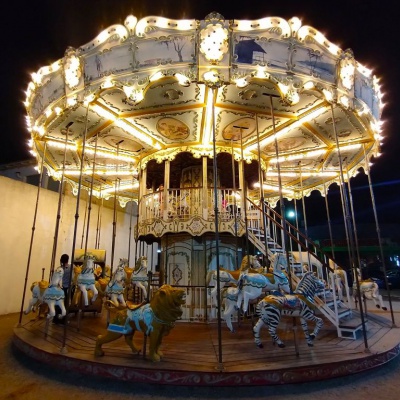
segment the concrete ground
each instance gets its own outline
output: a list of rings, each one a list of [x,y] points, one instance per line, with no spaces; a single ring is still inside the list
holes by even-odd
[[[377,369],[332,380],[294,385],[255,387],[229,387],[225,388],[164,386],[123,382],[85,376],[80,374],[58,370],[39,363],[20,353],[12,346],[13,327],[18,323],[19,313],[0,316],[0,400],[16,399],[21,400],[69,400],[74,399],[97,400],[108,399],[117,400],[152,399],[156,400],[167,399],[272,399],[298,399],[317,400],[346,399],[356,400],[361,399],[387,400],[398,398],[400,383],[400,357],[397,357],[389,363]],[[400,304],[396,300],[395,315],[396,322],[400,320]]]

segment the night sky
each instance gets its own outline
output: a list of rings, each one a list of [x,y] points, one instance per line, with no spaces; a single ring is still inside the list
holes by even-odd
[[[176,19],[187,18],[200,20],[213,11],[219,12],[227,19],[256,19],[273,16],[289,19],[294,16],[299,17],[304,25],[309,25],[320,31],[331,41],[343,49],[351,48],[357,61],[373,71],[380,79],[385,107],[382,115],[384,142],[381,156],[371,168],[371,180],[380,222],[399,222],[400,196],[399,176],[400,140],[397,127],[400,122],[400,106],[396,93],[400,92],[399,74],[400,24],[394,18],[400,15],[397,11],[397,2],[390,0],[305,1],[259,1],[247,0],[243,2],[234,1],[176,1],[74,0],[22,1],[7,2],[7,12],[2,13],[1,75],[2,99],[1,116],[2,126],[0,154],[0,165],[31,158],[27,144],[30,137],[25,124],[25,111],[23,103],[27,86],[31,79],[30,74],[62,57],[68,45],[77,48],[92,40],[104,29],[113,24],[122,24],[128,15],[132,14],[138,18],[154,15]],[[357,217],[362,223],[365,214],[371,219],[371,213],[366,211],[371,205],[369,182],[364,173],[351,181],[354,204],[358,211]],[[315,196],[323,207],[323,202],[319,194]]]

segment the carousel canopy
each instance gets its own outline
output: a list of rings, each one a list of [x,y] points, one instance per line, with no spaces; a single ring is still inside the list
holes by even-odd
[[[286,198],[300,198],[315,189],[322,191],[331,184],[353,176],[374,156],[379,155],[381,136],[381,97],[378,81],[372,73],[356,61],[350,49],[342,50],[311,26],[304,26],[296,16],[287,21],[276,16],[255,20],[226,20],[219,13],[211,13],[202,20],[174,20],[153,16],[138,20],[133,16],[127,16],[124,25],[114,25],[103,31],[92,41],[78,48],[68,48],[61,59],[35,73],[28,87],[26,100],[27,120],[32,139],[32,149],[39,164],[43,163],[54,178],[68,180],[76,191],[79,186],[92,189],[95,196],[110,197],[117,189],[120,202],[138,199],[138,173],[151,161],[174,160],[179,153],[190,152],[195,157],[214,157],[214,153],[233,153],[234,160],[258,161],[263,171],[264,196],[272,200],[277,198],[279,189]]]

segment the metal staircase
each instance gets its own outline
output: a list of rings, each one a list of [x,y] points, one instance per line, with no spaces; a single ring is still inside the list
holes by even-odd
[[[283,222],[281,216],[266,204],[264,204],[263,210],[248,198],[252,210],[247,221],[247,232],[248,240],[265,256],[269,259],[277,252],[284,254],[288,262],[287,272],[292,282],[292,286],[296,287],[304,272],[311,270],[316,273],[319,278],[325,281],[325,289],[315,296],[315,302],[320,313],[324,315],[337,329],[338,337],[356,339],[357,332],[362,330],[363,324],[358,312],[352,309],[352,299],[349,289],[346,272],[336,264],[334,260],[326,254],[322,252],[318,245],[287,221]],[[286,232],[282,229],[286,225]],[[340,287],[340,280],[344,281]],[[368,323],[364,321],[366,328]]]

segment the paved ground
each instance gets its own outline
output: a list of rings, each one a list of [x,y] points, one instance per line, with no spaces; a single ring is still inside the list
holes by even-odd
[[[332,380],[294,385],[259,387],[251,387],[207,388],[162,386],[110,381],[52,369],[35,361],[20,353],[12,345],[13,328],[18,321],[19,314],[0,315],[0,400],[12,399],[25,400],[69,400],[74,399],[95,400],[110,399],[114,400],[181,399],[272,399],[301,399],[314,400],[349,399],[354,400],[363,399],[386,400],[398,398],[400,386],[400,357],[381,367],[371,371]],[[395,307],[396,321],[400,319],[398,307]]]

